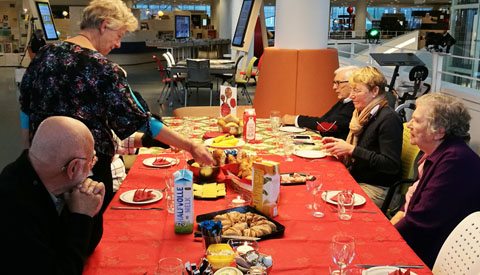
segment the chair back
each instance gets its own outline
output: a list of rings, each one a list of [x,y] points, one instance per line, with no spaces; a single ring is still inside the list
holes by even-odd
[[[247,66],[246,73],[246,78],[247,80],[251,77],[253,66],[255,62],[258,59],[255,56],[251,58]]]
[[[167,63],[167,67],[169,68],[173,66],[171,65],[173,65],[171,60],[167,53],[166,53],[162,54],[162,55],[166,61]]]
[[[176,65],[176,63],[172,53],[167,51],[166,54],[170,60],[170,61],[173,67],[174,66]]]
[[[479,253],[480,227],[480,211],[471,214],[462,220],[449,235],[442,246],[436,259],[432,272],[436,275],[475,274],[475,275],[480,274],[480,258],[478,257]]]
[[[193,60],[187,59],[187,75],[186,79],[187,83],[211,83],[210,72],[210,60],[206,59],[207,60]]]
[[[159,59],[154,54],[152,57],[157,63],[158,68],[156,69],[159,71],[162,78],[163,80],[165,77],[165,72],[163,66],[163,65]]]
[[[401,166],[402,168],[401,179],[393,184],[389,189],[386,196],[381,208],[382,212],[388,217],[393,216],[401,207],[405,201],[405,198],[404,198],[409,186],[414,183],[416,174],[416,162],[415,162],[420,151],[419,147],[410,143],[410,130],[407,126],[407,123],[404,123],[402,147],[401,158]],[[393,199],[395,194],[401,194],[400,202],[391,205]]]
[[[420,151],[419,146],[410,144],[410,130],[407,126],[407,123],[403,123],[404,128],[403,131],[402,154],[401,152],[402,174],[402,179],[410,179],[414,178],[415,174],[415,161]]]
[[[263,54],[262,54],[259,59],[258,63],[257,64],[257,71],[256,69],[257,76],[259,74],[261,67],[263,56]]]

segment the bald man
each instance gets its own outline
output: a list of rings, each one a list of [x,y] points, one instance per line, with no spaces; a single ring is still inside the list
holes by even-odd
[[[30,150],[25,150],[16,161],[8,165],[0,175],[0,211],[2,248],[5,252],[0,259],[3,274],[82,274],[84,261],[89,252],[89,248],[96,245],[90,242],[94,231],[94,216],[100,211],[106,190],[103,184],[86,178],[96,161],[93,138],[88,128],[80,121],[67,117],[54,116],[42,121],[34,137]]]

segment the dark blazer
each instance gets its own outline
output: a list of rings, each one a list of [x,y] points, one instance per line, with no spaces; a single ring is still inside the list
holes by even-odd
[[[353,152],[352,156],[355,160],[349,168],[351,174],[357,182],[380,186],[390,186],[401,178],[401,156],[403,133],[403,125],[397,113],[390,106],[385,106],[377,112],[380,112],[364,125],[363,131],[359,136],[358,143]]]
[[[38,177],[28,159],[28,150],[25,150],[17,160],[6,167],[0,175],[0,212],[2,244],[3,255],[0,259],[0,264],[3,274],[81,274],[88,249],[92,230],[93,219],[86,215],[70,213],[66,205],[59,216],[51,196]]]
[[[395,225],[401,235],[420,258],[432,269],[439,251],[449,234],[465,217],[472,213],[480,210],[480,201],[478,197],[480,193],[480,158],[462,139],[446,139],[440,145],[425,161],[421,178],[408,206],[406,216]],[[476,258],[479,253],[477,249],[477,254],[471,256]],[[478,242],[471,245],[478,247]]]
[[[317,130],[317,123],[325,122],[332,123],[336,121],[337,130],[335,131],[321,132],[322,136],[331,136],[343,139],[345,140],[349,132],[349,124],[354,110],[354,106],[352,101],[345,103],[341,99],[326,113],[321,117],[299,116],[297,122],[299,127],[305,127],[310,129]]]

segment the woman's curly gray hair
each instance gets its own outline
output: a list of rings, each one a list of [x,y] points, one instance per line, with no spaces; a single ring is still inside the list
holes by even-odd
[[[470,137],[469,133],[471,116],[464,104],[454,97],[445,94],[437,93],[420,96],[416,101],[416,105],[418,106],[422,105],[428,107],[428,111],[426,117],[430,130],[435,134],[439,129],[441,127],[445,129],[445,138],[461,138],[468,141]]]
[[[102,22],[106,21],[107,27],[116,30],[124,27],[131,32],[135,31],[138,27],[138,21],[130,10],[122,0],[92,0],[89,4],[83,11],[82,20],[80,27],[82,29],[100,29]]]

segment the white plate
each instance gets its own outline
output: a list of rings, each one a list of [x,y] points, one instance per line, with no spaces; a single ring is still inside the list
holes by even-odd
[[[133,201],[134,194],[137,189],[133,189],[135,190],[130,190],[125,192],[120,195],[120,200],[126,203],[135,204],[147,204],[155,202],[160,200],[163,198],[163,194],[161,191],[153,189],[146,189],[146,191],[152,191],[152,194],[156,196],[155,197],[149,200],[142,201],[138,202]]]
[[[293,126],[283,126],[279,128],[280,131],[294,133],[300,133],[306,131],[305,129]]]
[[[245,141],[241,139],[239,139],[238,143],[234,146],[218,146],[212,145],[213,143],[214,138],[210,138],[210,139],[205,140],[204,144],[210,147],[216,148],[229,149],[241,147],[244,145],[245,145]]]
[[[398,267],[386,266],[379,266],[377,267],[373,267],[363,271],[362,274],[363,275],[386,275],[398,269]],[[403,273],[404,272],[407,270],[402,268],[400,269]],[[417,274],[411,271],[410,272],[411,275],[415,275]]]
[[[168,164],[160,165],[155,165],[153,164],[157,158],[158,157],[151,157],[153,158],[148,158],[143,160],[143,164],[150,167],[157,167],[155,168],[168,167],[174,165],[175,165],[178,163],[178,159],[166,157],[162,157],[169,162]]]
[[[354,206],[358,206],[362,205],[366,203],[366,199],[363,196],[356,193],[354,198],[355,200]],[[326,200],[329,203],[336,205],[338,204],[337,202],[330,199],[331,198],[337,195],[340,191],[328,191],[328,197]],[[325,197],[326,193],[324,191],[322,194],[322,199],[325,200]]]
[[[326,156],[325,152],[318,150],[296,150],[293,154],[300,157],[312,159],[321,158],[326,157]]]

